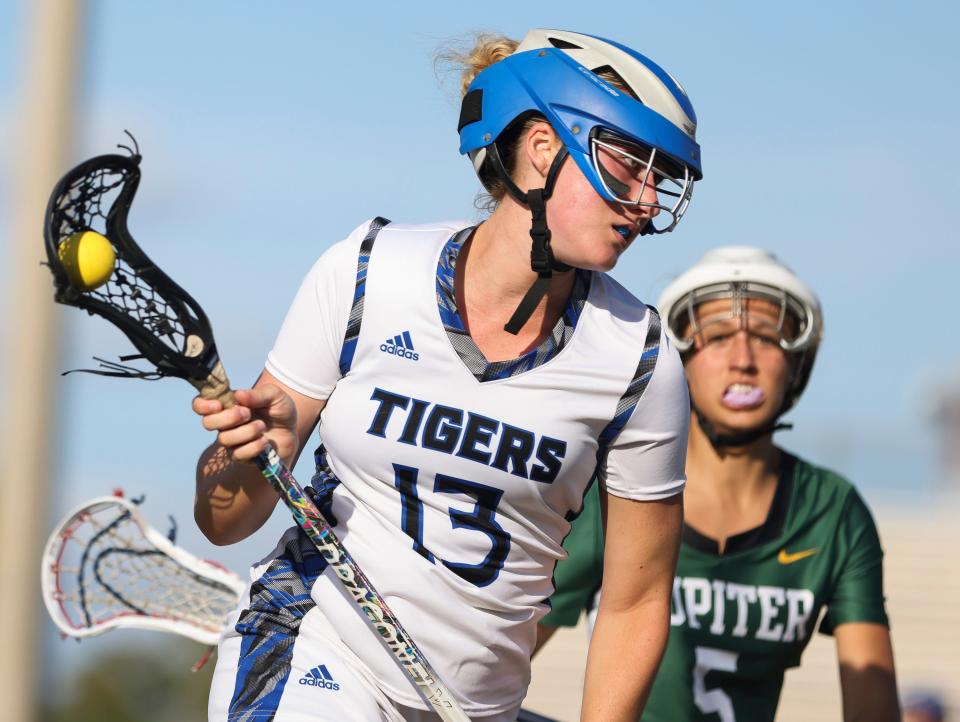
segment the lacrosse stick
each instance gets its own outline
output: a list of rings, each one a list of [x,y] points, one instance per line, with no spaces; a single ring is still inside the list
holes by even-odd
[[[41,567],[42,595],[49,615],[64,635],[77,638],[95,636],[115,628],[139,628],[178,634],[207,645],[216,645],[229,613],[238,606],[246,584],[237,575],[211,562],[203,560],[177,546],[145,521],[134,504],[124,498],[104,496],[88,501],[70,512],[53,531],[46,544]]]
[[[56,301],[102,316],[122,330],[138,350],[140,355],[121,357],[121,362],[142,358],[155,368],[145,371],[103,361],[105,375],[141,378],[180,377],[193,384],[204,398],[221,400],[225,408],[235,405],[228,379],[218,355],[210,323],[199,304],[155,265],[135,243],[127,227],[127,216],[140,179],[140,156],[134,140],[134,149],[126,148],[130,155],[106,155],[93,158],[70,170],[53,189],[45,217],[44,233],[47,256],[54,279]],[[337,538],[332,529],[271,446],[254,460],[264,477],[278,493],[300,527],[317,548],[413,684],[445,722],[470,722],[462,710],[385,602]],[[116,264],[110,277],[100,286],[90,289],[74,285],[58,254],[60,245],[76,234],[92,230],[110,240],[116,255]]]

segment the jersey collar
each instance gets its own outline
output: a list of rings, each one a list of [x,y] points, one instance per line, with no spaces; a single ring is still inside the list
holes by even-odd
[[[592,273],[577,268],[573,289],[564,311],[551,332],[538,347],[515,359],[493,362],[488,362],[467,332],[457,308],[454,286],[456,263],[460,250],[475,228],[471,226],[463,229],[452,236],[447,242],[441,252],[436,275],[436,291],[439,314],[451,345],[472,375],[480,382],[503,379],[532,370],[548,362],[564,349],[572,337],[590,289]]]
[[[794,471],[797,458],[786,452],[781,452],[781,462],[776,490],[766,518],[763,524],[741,533],[728,537],[724,551],[721,555],[717,541],[703,534],[685,523],[682,534],[683,543],[698,551],[715,556],[727,556],[758,547],[779,537],[782,533],[786,522],[794,479]]]

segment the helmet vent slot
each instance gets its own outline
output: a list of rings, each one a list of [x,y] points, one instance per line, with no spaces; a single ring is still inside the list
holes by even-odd
[[[610,65],[603,65],[592,70],[593,73],[608,83],[615,86],[620,90],[642,103],[624,78]]]
[[[582,46],[577,45],[568,41],[558,38],[553,37],[549,37],[548,39],[552,46],[559,49],[583,49]]]

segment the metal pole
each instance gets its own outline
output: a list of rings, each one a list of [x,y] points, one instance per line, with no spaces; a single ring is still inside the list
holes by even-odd
[[[0,697],[3,701],[2,719],[12,722],[30,722],[36,719],[40,640],[39,630],[40,614],[39,559],[47,522],[50,461],[60,445],[51,430],[57,427],[50,420],[56,386],[55,361],[58,350],[58,314],[52,301],[50,272],[39,264],[43,260],[42,223],[47,197],[55,181],[67,168],[71,138],[71,118],[76,115],[75,89],[82,0],[28,0],[27,6],[22,81],[22,109],[11,178],[11,238],[6,290],[7,389],[3,443],[4,477],[0,487],[0,577],[4,581],[0,599],[0,618],[3,622],[3,643],[0,647]]]

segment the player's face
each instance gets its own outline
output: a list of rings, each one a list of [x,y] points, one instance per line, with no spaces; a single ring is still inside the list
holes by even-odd
[[[626,206],[607,201],[597,193],[574,161],[567,159],[561,168],[548,208],[548,220],[552,235],[551,246],[556,257],[559,261],[578,268],[601,271],[607,271],[614,267],[620,255],[629,247],[640,232],[659,211],[655,208],[640,206]],[[657,203],[657,195],[653,174],[647,174],[644,168],[638,168],[626,157],[607,151],[600,151],[608,155],[604,159],[605,166],[618,181],[631,189],[632,197],[638,197],[644,202]]]
[[[780,308],[777,304],[761,299],[745,299],[743,314],[731,317],[733,300],[716,300],[700,303],[695,312],[700,332],[695,336],[694,347],[685,364],[692,402],[722,434],[748,431],[771,421],[782,407],[791,374],[791,360],[779,345],[781,336],[778,326]]]

